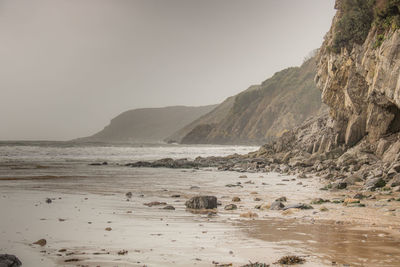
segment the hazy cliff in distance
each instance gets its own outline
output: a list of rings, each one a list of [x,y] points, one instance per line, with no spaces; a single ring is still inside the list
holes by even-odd
[[[174,133],[176,130],[181,128],[214,109],[217,105],[209,105],[207,106],[194,107],[180,106],[175,106],[159,108],[147,108],[130,110],[123,113],[112,119],[109,125],[99,132],[91,136],[73,140],[80,142],[123,142],[146,143],[159,142]]]
[[[229,98],[212,111],[187,126],[176,133],[170,138],[179,142],[187,144],[262,144],[279,136],[303,122],[306,118],[318,114],[321,108],[321,93],[316,87],[314,80],[316,73],[316,67],[315,56],[304,62],[301,67],[292,67],[278,72],[261,84],[252,86],[238,95],[233,96]]]

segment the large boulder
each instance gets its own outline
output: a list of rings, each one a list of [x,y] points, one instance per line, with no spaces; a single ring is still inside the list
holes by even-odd
[[[212,209],[217,208],[217,198],[214,196],[195,196],[188,200],[185,204],[187,208],[194,209]]]
[[[14,255],[4,254],[0,254],[0,267],[18,267],[22,265],[21,261],[15,256]]]

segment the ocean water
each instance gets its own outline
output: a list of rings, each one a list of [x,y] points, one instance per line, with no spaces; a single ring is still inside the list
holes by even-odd
[[[27,141],[23,142],[0,142],[0,162],[22,161],[29,162],[84,162],[107,161],[123,163],[141,160],[152,160],[169,157],[174,159],[181,158],[188,158],[193,159],[199,156],[203,157],[214,156],[227,156],[235,153],[244,154],[257,150],[258,146],[228,146],[204,145],[142,144],[144,145],[132,144],[80,143],[68,142],[51,142],[47,141],[39,142],[32,142]]]
[[[90,163],[107,162],[111,165],[124,164],[141,160],[154,160],[164,158],[172,158],[176,159],[183,158],[194,159],[199,156],[203,157],[214,156],[225,156],[237,153],[244,154],[257,150],[257,146],[226,146],[204,145],[186,145],[152,144],[145,144],[141,145],[133,144],[74,143],[72,142],[31,142],[28,141],[24,142],[0,142],[0,177],[7,177],[44,176],[48,175],[55,176],[85,176],[98,175],[98,169],[89,165]]]

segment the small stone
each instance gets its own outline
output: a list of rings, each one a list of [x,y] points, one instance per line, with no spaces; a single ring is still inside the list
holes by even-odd
[[[233,197],[232,200],[232,202],[239,202],[242,200],[238,197]]]
[[[41,239],[37,241],[32,244],[36,244],[42,246],[42,247],[46,245],[47,243],[46,239]]]
[[[238,207],[234,204],[229,204],[225,206],[224,209],[227,210],[236,210],[237,208]]]
[[[175,206],[174,208],[172,205],[168,205],[163,208],[165,210],[175,210]]]
[[[105,228],[106,231],[111,231],[113,229],[110,227]]]

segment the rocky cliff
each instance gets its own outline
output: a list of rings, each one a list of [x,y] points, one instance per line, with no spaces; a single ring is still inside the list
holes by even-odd
[[[320,111],[321,106],[320,93],[316,87],[314,81],[316,70],[315,57],[304,62],[302,66],[289,68],[279,72],[259,85],[254,85],[241,93],[228,99],[222,105],[224,111],[219,113],[218,119],[212,120],[205,118],[213,113],[208,114],[200,120],[192,124],[190,130],[181,140],[182,143],[191,144],[195,143],[212,144],[261,144],[274,139],[280,136],[285,132],[301,123],[310,116],[315,115]]]
[[[331,140],[337,145],[344,144],[349,148],[364,138],[376,149],[382,150],[382,146],[387,148],[389,144],[385,142],[385,138],[400,131],[400,34],[398,30],[400,1],[387,0],[381,1],[370,1],[338,0],[336,4],[337,12],[330,30],[320,50],[318,61],[318,73],[315,80],[322,93],[322,101],[330,107],[330,113],[335,122],[335,140]],[[365,32],[358,40],[344,38],[349,30],[345,23],[361,24]],[[361,21],[363,16],[359,14],[364,14],[368,16],[367,20],[369,24],[365,25]]]
[[[91,136],[74,140],[74,141],[87,142],[123,142],[146,143],[160,142],[182,127],[195,120],[214,109],[217,105],[211,105],[207,106],[193,107],[180,106],[176,106],[161,108],[149,108],[130,110],[123,113],[112,119],[109,125],[99,132]]]
[[[317,57],[318,65],[315,81],[322,94],[322,101],[329,106],[329,113],[309,119],[304,124],[285,133],[277,141],[266,144],[258,151],[249,156],[255,158],[270,158],[272,162],[286,164],[288,172],[304,171],[313,172],[330,180],[334,180],[339,187],[361,183],[365,189],[374,189],[390,185],[385,190],[400,190],[400,102],[400,0],[378,0],[374,1],[356,0],[336,0],[337,13]],[[283,169],[278,164],[277,169]]]

